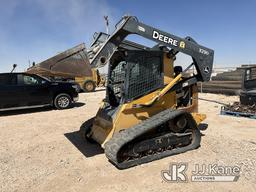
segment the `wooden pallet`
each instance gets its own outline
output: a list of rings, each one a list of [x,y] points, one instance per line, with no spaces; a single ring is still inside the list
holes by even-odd
[[[223,115],[228,115],[238,117],[244,117],[252,119],[256,119],[256,114],[247,113],[239,112],[235,112],[227,110],[226,110],[224,106],[223,107],[222,105],[220,114]]]

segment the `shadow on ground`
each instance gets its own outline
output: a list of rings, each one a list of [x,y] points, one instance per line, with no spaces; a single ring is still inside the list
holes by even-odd
[[[53,107],[49,106],[45,107],[36,108],[26,109],[15,110],[7,111],[0,111],[0,117],[3,116],[10,116],[14,115],[27,114],[31,113],[46,112],[53,110],[57,110]],[[73,107],[76,108],[81,107],[85,105],[85,103],[80,102],[76,102]]]
[[[74,107],[81,107],[85,105],[85,103],[80,102],[76,102],[75,104],[74,102]]]
[[[99,144],[95,143],[91,143],[84,139],[82,137],[79,131],[75,131],[77,132],[66,133],[64,134],[67,139],[82,153],[85,157],[91,157],[100,154],[104,153],[104,151],[100,146]],[[198,127],[200,131],[203,131],[207,129],[208,128],[208,124],[201,123]],[[84,124],[79,128],[82,129]],[[201,133],[202,136],[205,136],[203,135],[205,134]]]
[[[49,107],[36,108],[30,109],[24,109],[16,110],[8,111],[4,111],[0,112],[0,116],[9,116],[14,115],[27,114],[32,113],[45,112],[53,110],[55,108],[53,108],[49,106]]]
[[[79,132],[80,131],[75,131],[77,132],[66,133],[64,134],[67,139],[82,153],[85,157],[91,157],[100,154],[104,153],[103,149],[96,143],[90,143],[82,138]]]
[[[104,88],[98,88],[100,89],[96,89],[94,92],[99,92],[107,90]],[[92,92],[88,92],[82,91],[78,94],[87,94],[94,93]]]
[[[96,89],[95,92],[99,92],[107,90],[104,88],[101,89]]]

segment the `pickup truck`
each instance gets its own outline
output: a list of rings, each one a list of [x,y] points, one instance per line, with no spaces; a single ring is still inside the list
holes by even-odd
[[[73,103],[78,100],[78,95],[79,87],[76,83],[68,82],[63,82],[53,81],[47,78],[37,75],[33,74],[21,73],[0,73],[0,111],[13,110],[29,108],[41,107],[48,106],[52,106],[58,109],[66,109],[72,107]]]

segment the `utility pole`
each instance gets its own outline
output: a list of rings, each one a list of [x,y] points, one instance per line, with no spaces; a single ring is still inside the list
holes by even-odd
[[[109,34],[109,23],[108,16],[104,16],[105,23],[106,27],[106,33]]]

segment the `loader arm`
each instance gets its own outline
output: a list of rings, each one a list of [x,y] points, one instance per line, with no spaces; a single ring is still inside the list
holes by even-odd
[[[125,16],[118,24],[114,32],[107,40],[101,48],[94,57],[91,62],[92,67],[101,67],[107,64],[108,61],[119,46],[126,37],[131,34],[136,34],[143,37],[154,41],[159,44],[163,45],[171,49],[171,54],[176,55],[179,51],[192,57],[193,61],[197,71],[196,77],[197,81],[209,81],[211,76],[213,64],[214,51],[198,44],[190,37],[182,38],[176,36],[139,22],[136,17],[130,16]]]

